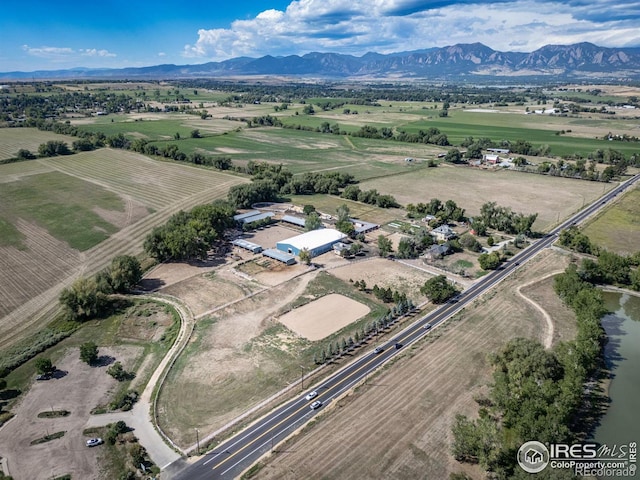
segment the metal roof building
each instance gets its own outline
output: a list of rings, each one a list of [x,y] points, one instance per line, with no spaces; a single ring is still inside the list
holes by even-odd
[[[331,250],[333,245],[347,236],[335,229],[331,229],[325,228],[311,231],[276,243],[276,248],[281,251],[296,255],[299,255],[301,250],[306,249],[310,252],[312,257],[318,256]]]
[[[288,265],[292,265],[296,263],[296,260],[294,256],[275,249],[267,249],[262,252],[263,256],[269,257],[282,262]]]
[[[241,221],[246,218],[257,215],[259,215],[261,212],[257,210],[253,210],[240,214],[234,215],[233,219],[235,220],[233,221]]]
[[[363,233],[367,233],[376,229],[379,228],[379,225],[374,223],[366,222],[358,219],[350,218],[349,220],[354,224],[355,232],[356,234]]]
[[[273,217],[275,214],[272,212],[265,212],[263,213],[259,213],[255,215],[247,217],[245,217],[239,220],[242,224],[247,224],[266,219],[267,218]]]
[[[232,242],[233,246],[234,245],[245,249],[250,251],[255,254],[255,253],[259,253],[263,250],[261,246],[257,244],[241,239],[237,239]]]
[[[289,215],[284,215],[281,220],[285,222],[300,226],[301,227],[305,227],[307,221],[303,218],[301,218]]]

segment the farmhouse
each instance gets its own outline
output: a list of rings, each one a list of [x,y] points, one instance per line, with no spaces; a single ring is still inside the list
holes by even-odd
[[[423,258],[430,259],[438,259],[450,253],[451,247],[447,244],[442,244],[440,245],[432,245],[425,253]]]
[[[488,164],[497,164],[500,160],[499,156],[496,154],[488,154],[484,155],[484,161]]]
[[[307,249],[310,253],[312,257],[318,256],[331,250],[334,244],[344,239],[346,235],[334,229],[327,228],[311,231],[276,243],[276,249],[290,254],[299,255],[301,250]]]
[[[442,241],[447,241],[451,239],[456,237],[458,235],[447,225],[443,225],[434,229],[430,232],[432,236],[434,236],[437,240]]]

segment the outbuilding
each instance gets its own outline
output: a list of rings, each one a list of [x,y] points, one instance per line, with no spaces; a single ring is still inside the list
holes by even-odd
[[[327,228],[315,230],[293,237],[281,241],[276,243],[276,248],[280,251],[295,255],[299,255],[302,250],[308,250],[313,258],[331,250],[334,244],[344,239],[346,235],[334,229]]]

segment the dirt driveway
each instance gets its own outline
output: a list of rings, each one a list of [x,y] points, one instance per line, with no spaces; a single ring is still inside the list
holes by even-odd
[[[117,382],[106,373],[107,365],[92,367],[80,361],[78,349],[74,348],[56,365],[59,371],[54,379],[34,383],[14,411],[15,417],[0,429],[0,457],[5,458],[9,474],[16,479],[43,480],[69,474],[75,479],[92,480],[101,478],[98,466],[100,447],[90,448],[85,447],[86,438],[82,432],[93,408],[108,401],[109,391],[116,387]],[[135,347],[100,348],[100,355],[114,357],[121,361],[135,353]],[[52,418],[37,418],[40,412],[66,410],[71,413],[66,417]],[[32,441],[60,431],[66,432],[63,437],[37,445],[30,445]]]

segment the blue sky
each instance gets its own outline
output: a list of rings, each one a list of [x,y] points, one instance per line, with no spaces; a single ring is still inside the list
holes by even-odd
[[[196,64],[242,56],[305,54],[314,51],[346,53],[359,56],[369,51],[388,53],[464,43],[481,42],[496,50],[529,52],[547,44],[566,44],[587,41],[607,47],[640,47],[640,0],[563,0],[559,1],[531,0],[304,0],[192,0],[184,3],[159,0],[103,0],[99,2],[62,0],[5,1],[0,9],[0,72],[46,70],[78,67],[109,67],[144,66],[164,63]]]

